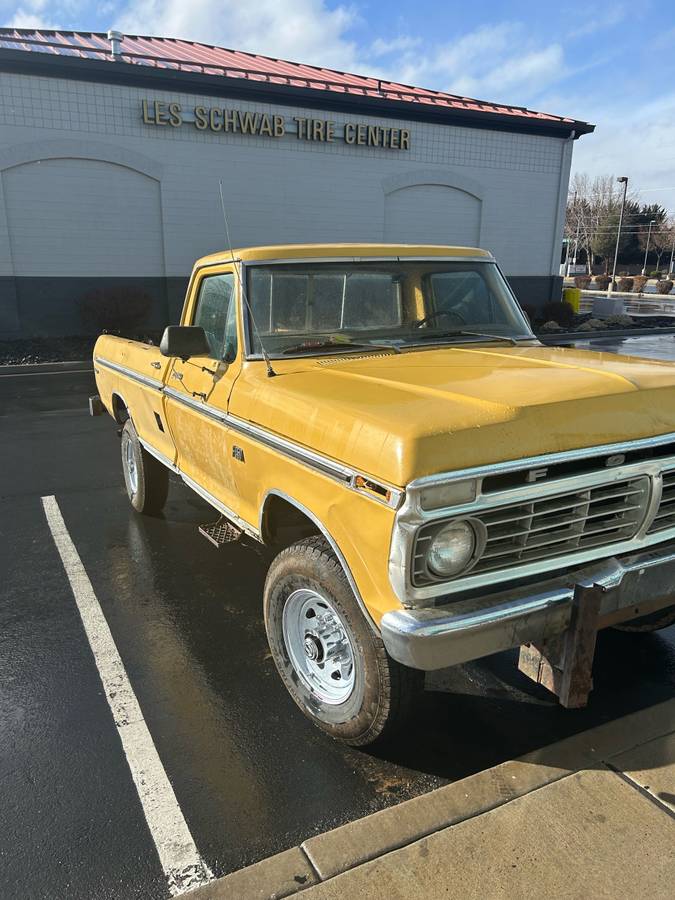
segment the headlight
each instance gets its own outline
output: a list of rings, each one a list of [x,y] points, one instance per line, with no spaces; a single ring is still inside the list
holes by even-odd
[[[468,566],[475,554],[478,541],[476,530],[471,523],[465,520],[448,523],[441,529],[432,540],[427,552],[426,561],[429,570],[438,577],[449,577],[459,574]]]

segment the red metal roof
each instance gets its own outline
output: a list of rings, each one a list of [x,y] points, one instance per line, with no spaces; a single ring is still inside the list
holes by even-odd
[[[470,112],[487,113],[514,120],[565,125],[585,125],[584,131],[592,130],[592,126],[571,119],[513,106],[490,103],[448,93],[420,88],[371,77],[364,76],[178,39],[125,35],[121,42],[121,56],[116,59],[131,65],[158,68],[289,86],[383,100]],[[110,42],[105,33],[70,32],[26,29],[0,28],[0,49],[27,51],[108,62],[112,59]]]

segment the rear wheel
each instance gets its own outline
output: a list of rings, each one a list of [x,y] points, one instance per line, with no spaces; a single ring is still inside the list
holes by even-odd
[[[165,504],[168,495],[169,473],[165,466],[146,451],[140,443],[131,419],[127,419],[122,430],[121,443],[122,466],[127,493],[132,506],[137,512],[152,515],[159,513]]]
[[[675,623],[675,605],[655,612],[614,626],[617,630],[635,633],[650,633],[667,627]]]
[[[283,681],[296,704],[316,725],[336,739],[355,746],[363,746],[393,732],[405,721],[424,686],[424,673],[401,666],[388,656],[382,642],[369,625],[355,598],[342,567],[325,539],[315,536],[299,541],[280,553],[272,563],[267,577],[264,594],[265,625],[272,656]]]

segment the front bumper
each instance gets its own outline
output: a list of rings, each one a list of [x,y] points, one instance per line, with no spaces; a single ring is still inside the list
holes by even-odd
[[[397,610],[384,614],[381,624],[381,635],[388,653],[399,662],[410,667],[425,670],[439,669],[476,659],[529,642],[539,643],[567,630],[570,623],[576,587],[601,587],[602,599],[598,624],[599,628],[640,616],[675,604],[675,542],[668,542],[648,551],[600,561],[538,584],[512,589],[482,598],[456,601],[444,606],[430,608]]]

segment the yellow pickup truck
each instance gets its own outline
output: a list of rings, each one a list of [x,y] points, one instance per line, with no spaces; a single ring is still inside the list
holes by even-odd
[[[282,679],[295,702],[317,725],[338,739],[358,746],[372,742],[402,722],[423,685],[424,673],[520,646],[520,667],[569,706],[583,706],[591,688],[590,671],[598,628],[653,630],[675,622],[675,364],[541,346],[491,254],[477,248],[362,244],[270,246],[219,253],[199,260],[193,270],[180,325],[166,328],[159,347],[104,334],[96,341],[94,363],[99,394],[91,403],[93,412],[107,410],[121,428],[122,465],[129,499],[137,512],[159,514],[167,497],[169,472],[173,472],[217,510],[219,519],[201,530],[216,546],[247,535],[279,550],[267,574],[262,608],[270,649]]]

